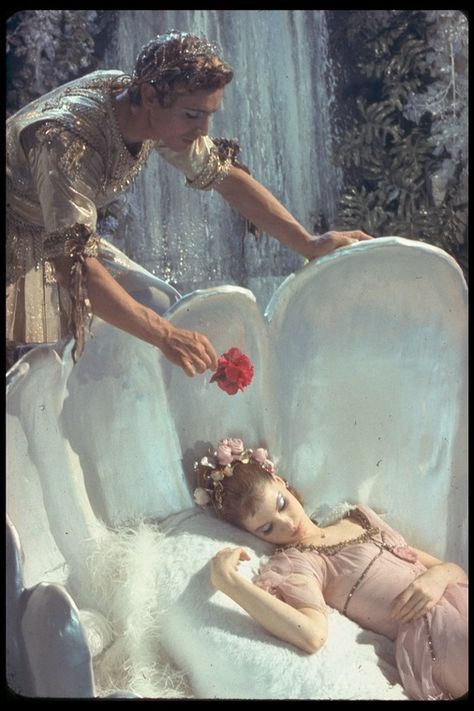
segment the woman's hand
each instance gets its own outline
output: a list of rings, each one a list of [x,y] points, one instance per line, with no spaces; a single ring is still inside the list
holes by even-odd
[[[442,564],[431,567],[417,578],[417,579],[395,598],[392,604],[392,610],[391,617],[396,620],[402,623],[417,619],[437,604],[443,595],[449,581],[449,575]]]
[[[316,653],[324,643],[327,637],[327,622],[324,614],[311,608],[305,608],[297,609],[265,590],[259,587],[245,577],[238,573],[238,567],[241,561],[250,560],[249,554],[242,548],[225,548],[217,553],[211,561],[211,580],[214,587],[230,597],[233,601],[239,605],[257,622],[278,639],[288,642],[308,653]]]
[[[305,254],[303,256],[310,260],[318,258],[330,253],[336,249],[358,243],[360,241],[364,241],[374,239],[371,236],[361,231],[345,231],[344,232],[330,231],[321,235],[313,235],[304,247]]]
[[[235,582],[238,567],[240,562],[246,560],[250,560],[249,554],[242,548],[225,548],[217,553],[211,560],[211,581],[215,588],[224,592]]]
[[[161,331],[157,345],[168,360],[182,368],[188,376],[192,377],[198,373],[202,373],[209,369],[212,371],[216,371],[218,359],[217,355],[212,345],[206,336],[197,332],[178,328],[174,326],[168,321],[163,320]]]

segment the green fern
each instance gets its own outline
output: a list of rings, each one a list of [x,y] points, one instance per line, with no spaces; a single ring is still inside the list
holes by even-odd
[[[442,205],[436,206],[433,198],[430,177],[438,170],[443,158],[435,153],[436,146],[430,136],[430,123],[420,119],[418,125],[403,118],[403,107],[414,93],[423,93],[437,77],[437,71],[427,63],[428,53],[433,50],[428,41],[430,27],[421,11],[358,11],[349,13],[348,36],[356,70],[353,84],[359,89],[353,105],[353,124],[346,128],[338,145],[337,160],[343,169],[349,185],[340,199],[338,218],[342,229],[352,229],[356,226],[372,234],[396,234],[437,244],[458,259],[467,275],[465,248],[467,238],[466,205],[457,198],[460,187],[460,176],[464,168],[461,163],[447,191]]]

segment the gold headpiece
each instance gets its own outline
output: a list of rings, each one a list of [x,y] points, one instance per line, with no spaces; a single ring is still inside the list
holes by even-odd
[[[170,32],[158,36],[143,47],[137,57],[132,79],[133,84],[148,82],[162,89],[169,89],[178,81],[193,84],[193,88],[199,88],[199,83],[206,84],[206,71],[216,67],[216,60],[219,56],[219,48],[205,38],[201,38],[187,33],[171,30]],[[196,63],[198,57],[201,61]]]

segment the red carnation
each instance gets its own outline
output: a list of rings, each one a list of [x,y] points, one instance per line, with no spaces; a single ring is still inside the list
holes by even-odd
[[[219,357],[217,369],[211,378],[210,382],[216,382],[218,386],[230,395],[236,394],[239,390],[243,390],[252,380],[254,372],[253,366],[249,358],[245,355],[237,348],[233,347]]]

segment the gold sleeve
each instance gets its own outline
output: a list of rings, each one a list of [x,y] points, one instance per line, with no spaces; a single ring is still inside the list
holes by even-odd
[[[92,233],[96,230],[97,216],[96,197],[99,190],[100,178],[103,173],[102,160],[96,151],[81,138],[59,124],[47,122],[22,139],[26,149],[29,166],[41,208],[45,233],[47,233],[47,241],[51,243],[50,235],[59,237],[61,232],[66,233],[77,225],[82,225]]]
[[[68,256],[71,260],[69,295],[71,306],[69,310],[69,328],[76,341],[73,355],[75,360],[81,355],[85,340],[85,324],[91,313],[87,290],[86,267],[85,257],[98,255],[100,240],[96,232],[97,214],[96,199],[102,173],[102,162],[96,151],[80,137],[57,123],[46,122],[23,139],[32,176],[41,208],[44,226],[42,252],[42,261],[61,256]]]

